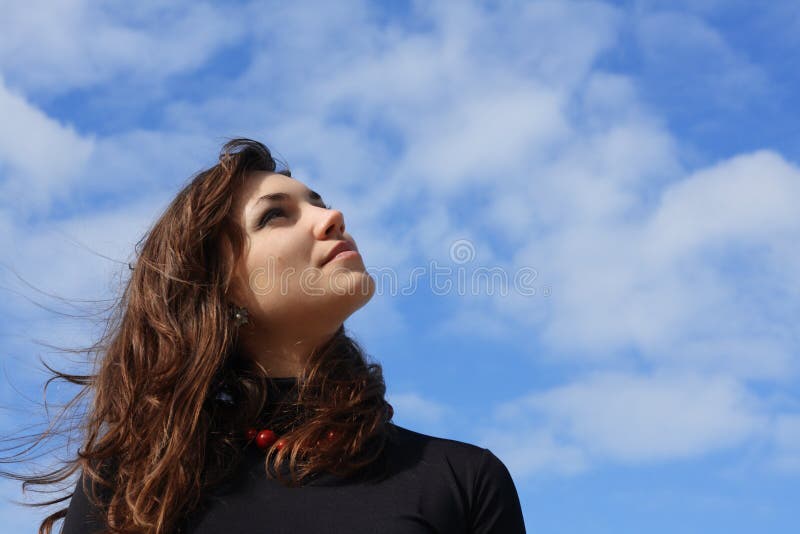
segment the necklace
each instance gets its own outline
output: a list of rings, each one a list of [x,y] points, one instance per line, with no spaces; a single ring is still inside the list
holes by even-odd
[[[259,429],[251,426],[245,433],[248,443],[253,442],[262,450],[267,450],[273,446],[280,451],[285,445],[285,440],[277,435],[272,429]],[[336,433],[332,430],[328,430],[325,435],[325,440],[330,443],[336,439]],[[317,440],[316,445],[319,446],[321,440]]]

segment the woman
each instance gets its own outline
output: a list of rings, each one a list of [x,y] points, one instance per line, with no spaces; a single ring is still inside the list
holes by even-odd
[[[45,518],[38,532],[47,534],[62,517],[64,534],[100,531],[165,533],[268,532],[416,533],[427,532],[519,533],[525,531],[516,489],[506,467],[489,450],[465,443],[428,436],[394,425],[381,370],[346,333],[342,322],[371,299],[376,289],[351,236],[345,231],[344,215],[277,165],[266,146],[250,139],[234,139],[224,145],[217,164],[199,174],[180,192],[146,236],[110,327],[96,349],[99,356],[95,373],[86,377],[58,375],[84,387],[82,394],[92,399],[82,426],[82,445],[76,458],[60,471],[27,479],[28,483],[51,484],[81,471],[68,507]]]

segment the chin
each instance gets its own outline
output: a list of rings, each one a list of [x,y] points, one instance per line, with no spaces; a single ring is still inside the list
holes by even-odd
[[[328,318],[335,318],[339,322],[345,322],[349,317],[368,303],[374,293],[373,290],[363,294],[359,293],[353,294],[336,295],[329,299],[328,298],[326,303],[321,305],[322,315]]]
[[[342,304],[347,307],[349,314],[356,311],[368,303],[375,293],[375,282],[373,278],[365,273],[353,273],[360,275],[352,277],[348,287],[348,291],[344,294],[337,295],[336,298],[343,300]]]
[[[364,277],[365,279],[363,283],[364,292],[361,296],[363,300],[361,306],[365,305],[365,304],[371,300],[376,290],[375,280],[372,276],[367,273],[364,273]]]
[[[375,280],[370,274],[364,271],[349,271],[347,272],[340,272],[329,280],[329,286],[330,294],[335,298],[361,300],[368,301],[373,295],[375,291]]]

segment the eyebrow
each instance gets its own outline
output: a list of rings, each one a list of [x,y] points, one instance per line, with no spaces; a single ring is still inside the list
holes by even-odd
[[[251,209],[255,209],[257,205],[263,202],[274,201],[284,201],[290,199],[291,195],[287,193],[283,192],[278,192],[274,193],[271,193],[260,196],[251,206]],[[321,195],[315,191],[309,189],[307,195],[310,200],[315,201],[322,199]]]
[[[281,201],[290,199],[292,196],[284,192],[279,192],[267,194],[262,196],[257,199],[253,206],[262,202],[263,201]],[[308,190],[308,198],[311,200],[319,200],[323,197],[313,190]]]

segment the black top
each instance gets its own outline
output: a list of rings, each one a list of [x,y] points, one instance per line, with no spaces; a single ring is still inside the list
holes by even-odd
[[[525,532],[518,494],[507,468],[491,451],[471,444],[421,434],[389,423],[389,438],[380,466],[381,476],[345,480],[325,473],[298,487],[287,487],[265,475],[265,453],[253,445],[248,446],[244,460],[224,490],[218,490],[206,498],[203,506],[192,513],[180,530],[181,534],[242,533],[378,533],[382,534],[447,533],[481,533],[516,534]],[[62,534],[85,534],[102,530],[84,493],[81,480],[77,483],[62,530]],[[274,384],[286,393],[293,384],[293,379],[274,379]]]

